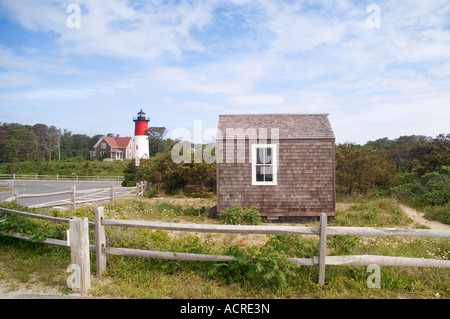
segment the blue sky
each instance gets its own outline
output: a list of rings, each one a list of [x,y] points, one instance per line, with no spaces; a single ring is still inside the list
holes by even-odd
[[[338,143],[351,142],[362,143],[384,137],[394,138],[412,134],[432,136],[450,131],[450,0],[384,1],[304,1],[246,0],[214,1],[148,1],[102,0],[68,1],[0,0],[0,122],[28,124],[43,123],[87,135],[114,133],[124,136],[133,136],[132,118],[142,108],[151,119],[150,126],[165,126],[172,131],[177,128],[193,129],[195,120],[202,121],[203,130],[216,127],[219,114],[250,113],[328,113]],[[72,3],[80,8],[80,28],[70,28],[66,22],[73,12],[65,10]],[[373,3],[379,11],[368,9]]]

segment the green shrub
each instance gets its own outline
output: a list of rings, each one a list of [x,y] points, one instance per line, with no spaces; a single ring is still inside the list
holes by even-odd
[[[10,234],[15,232],[18,233],[31,236],[31,241],[37,241],[44,240],[48,238],[62,239],[62,240],[66,239],[66,231],[69,225],[37,219],[34,219],[11,214],[4,214],[0,213],[0,219],[4,220],[0,224],[0,230]],[[27,212],[36,213],[35,209],[20,206],[13,203],[2,203],[1,206],[9,209],[13,209]]]
[[[236,225],[240,224],[242,221],[242,210],[239,206],[235,205],[234,205],[222,210],[219,214],[220,218],[222,219],[225,224]]]
[[[442,223],[450,225],[450,204],[445,204],[447,205],[429,207],[425,208],[425,217],[430,220],[433,220],[442,222]]]
[[[252,206],[244,210],[242,210],[242,219],[244,223],[248,223],[252,225],[255,225],[261,222],[261,218],[258,205],[254,205],[256,206]]]
[[[220,218],[222,219],[225,224],[238,225],[244,223],[255,225],[261,221],[261,217],[259,211],[259,205],[252,206],[246,209],[243,209],[236,205],[233,205],[223,210],[219,214]]]

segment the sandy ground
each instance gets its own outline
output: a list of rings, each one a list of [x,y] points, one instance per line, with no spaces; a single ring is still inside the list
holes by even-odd
[[[70,299],[89,298],[93,298],[88,296],[83,296],[80,294],[71,293],[70,295],[64,295],[59,291],[57,289],[43,286],[35,283],[31,284],[14,283],[10,282],[0,281],[0,299]]]
[[[450,230],[450,225],[448,225],[435,221],[431,221],[424,218],[424,213],[417,211],[414,209],[405,205],[401,204],[400,206],[403,211],[415,222],[422,225],[429,227],[430,229],[443,230]]]

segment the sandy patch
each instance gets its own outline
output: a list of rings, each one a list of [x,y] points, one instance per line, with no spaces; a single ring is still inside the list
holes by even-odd
[[[416,223],[429,227],[430,229],[443,230],[450,230],[450,225],[448,225],[441,223],[437,221],[431,221],[424,218],[424,213],[416,210],[408,206],[401,204],[400,205],[401,209]]]

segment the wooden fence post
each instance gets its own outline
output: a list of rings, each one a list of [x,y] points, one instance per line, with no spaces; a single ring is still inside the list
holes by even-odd
[[[69,224],[69,228],[71,259],[71,266],[75,268],[76,284],[72,286],[72,291],[80,293],[86,293],[91,286],[90,273],[90,260],[89,233],[88,218],[71,218]]]
[[[96,207],[95,210],[95,230],[96,252],[96,274],[97,278],[100,278],[102,274],[106,269],[106,255],[105,251],[106,243],[105,228],[102,223],[104,216],[104,207]]]
[[[72,209],[75,209],[76,201],[76,185],[73,185],[72,189],[71,200],[71,205]]]
[[[140,200],[139,199],[140,186],[140,182],[137,182],[136,185],[136,201]]]
[[[325,282],[325,278],[326,258],[326,249],[327,231],[326,226],[327,228],[327,216],[325,213],[321,213],[320,218],[320,228],[319,249],[319,284],[324,286]]]
[[[18,190],[14,190],[13,193],[13,195],[15,199],[15,203],[17,206],[19,197],[19,192]]]

